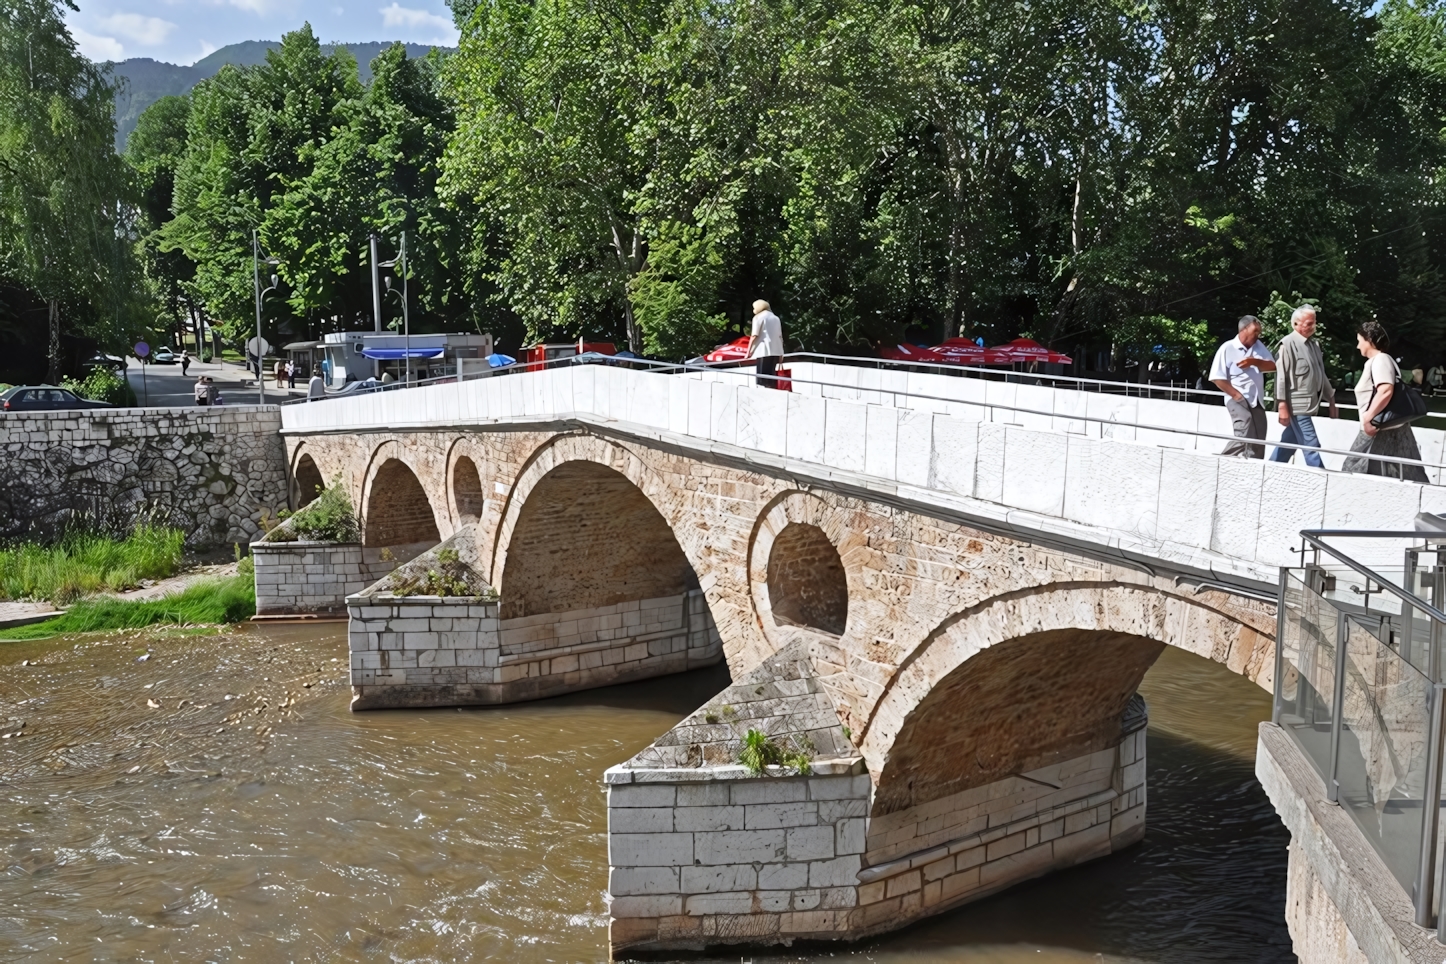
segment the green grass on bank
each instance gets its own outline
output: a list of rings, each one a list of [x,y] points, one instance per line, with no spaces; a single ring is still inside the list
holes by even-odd
[[[159,624],[186,625],[208,625],[240,622],[255,614],[254,577],[248,573],[231,577],[198,581],[181,592],[154,601],[125,601],[113,598],[90,599],[76,603],[63,615],[47,621],[0,631],[0,640],[31,640],[66,634],[121,629],[136,629]]]
[[[35,599],[66,605],[93,593],[118,591],[137,586],[141,579],[158,579],[175,574],[182,560],[184,535],[179,529],[142,524],[123,540],[87,533],[72,533],[51,547],[30,543],[0,550],[0,600]]]

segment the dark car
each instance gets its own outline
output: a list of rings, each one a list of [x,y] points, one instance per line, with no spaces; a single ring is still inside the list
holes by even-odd
[[[106,368],[118,373],[126,369],[126,361],[122,358],[102,353],[97,353],[89,358],[83,363],[83,367],[89,369]]]
[[[0,412],[89,409],[114,407],[111,403],[84,399],[65,389],[46,386],[36,387],[15,387],[0,393]]]

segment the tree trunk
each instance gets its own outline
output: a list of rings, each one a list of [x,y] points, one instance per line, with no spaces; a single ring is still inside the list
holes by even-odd
[[[48,301],[49,317],[49,344],[48,351],[49,361],[48,384],[59,385],[61,378],[60,319],[58,300],[52,299]]]

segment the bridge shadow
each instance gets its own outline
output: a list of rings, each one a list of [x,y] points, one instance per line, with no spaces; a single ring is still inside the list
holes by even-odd
[[[513,709],[522,706],[542,708],[555,707],[599,706],[677,714],[680,718],[692,712],[732,682],[726,663],[720,662],[711,666],[676,674],[580,691],[521,704],[500,704],[496,706],[461,707],[462,712],[484,712]]]

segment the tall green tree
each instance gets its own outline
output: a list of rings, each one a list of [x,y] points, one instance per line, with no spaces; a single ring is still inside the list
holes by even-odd
[[[130,185],[123,165],[114,150],[113,88],[102,70],[79,54],[62,18],[62,5],[51,0],[0,0],[0,272],[35,292],[47,305],[49,380],[57,383],[62,375],[61,333],[67,319],[77,329],[118,341],[134,298],[130,286],[136,272],[127,238],[131,230]]]

